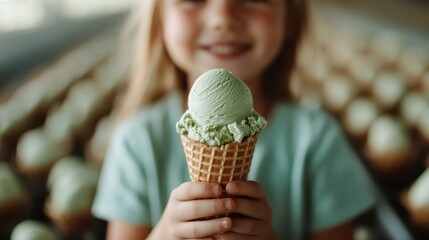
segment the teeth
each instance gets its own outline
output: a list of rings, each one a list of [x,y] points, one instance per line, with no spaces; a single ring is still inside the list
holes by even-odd
[[[240,50],[239,49],[238,47],[222,46],[214,46],[210,48],[211,51],[217,54],[231,54],[236,52]]]

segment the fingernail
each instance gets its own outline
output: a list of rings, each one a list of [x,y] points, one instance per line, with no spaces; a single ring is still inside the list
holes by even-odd
[[[232,210],[232,201],[231,200],[227,200],[225,204],[226,209],[228,210]]]
[[[234,183],[230,183],[229,186],[229,191],[231,192],[235,192],[237,188],[235,184]]]
[[[212,191],[214,193],[212,194],[219,195],[220,191],[220,189],[218,185],[216,185],[212,187]]]
[[[228,227],[228,221],[225,217],[225,219],[221,220],[221,227],[225,229],[229,228]]]

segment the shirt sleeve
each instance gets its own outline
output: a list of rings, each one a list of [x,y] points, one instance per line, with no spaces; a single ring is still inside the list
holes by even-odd
[[[106,221],[115,220],[140,225],[150,225],[150,215],[145,174],[144,162],[138,157],[141,153],[136,143],[132,141],[134,133],[130,127],[120,126],[116,130],[111,139],[104,164],[102,169],[94,202],[92,207],[92,211],[95,216]]]
[[[332,117],[326,115],[312,127],[316,127],[315,132],[320,132],[312,146],[309,178],[311,201],[310,207],[311,231],[317,231],[329,228],[352,219],[367,210],[375,204],[375,196],[372,187],[369,183],[368,175],[365,173],[362,165],[356,154],[349,144],[341,129]]]

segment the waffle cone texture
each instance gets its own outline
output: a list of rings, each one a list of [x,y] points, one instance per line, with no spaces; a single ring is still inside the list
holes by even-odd
[[[185,153],[190,177],[193,182],[210,182],[219,183],[224,186],[228,183],[237,180],[246,180],[250,168],[254,150],[257,139],[257,135],[248,137],[241,142],[236,142],[230,143],[220,146],[212,146],[191,140],[185,135],[181,135],[181,139]]]

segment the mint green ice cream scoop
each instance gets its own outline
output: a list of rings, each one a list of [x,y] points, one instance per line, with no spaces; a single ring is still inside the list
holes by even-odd
[[[196,80],[191,89],[188,98],[188,109],[177,124],[177,131],[181,134],[185,134],[192,140],[212,145],[222,145],[231,142],[240,142],[246,137],[256,134],[266,127],[266,120],[253,109],[253,104],[252,95],[249,89],[245,83],[227,71],[222,69],[213,69],[204,73]]]
[[[207,71],[196,80],[191,89],[188,98],[188,102],[189,112],[199,125],[215,124],[218,125],[226,125],[230,123],[239,121],[247,117],[251,114],[253,107],[253,102],[251,92],[245,83],[227,71],[222,69],[216,69]]]

